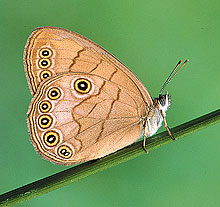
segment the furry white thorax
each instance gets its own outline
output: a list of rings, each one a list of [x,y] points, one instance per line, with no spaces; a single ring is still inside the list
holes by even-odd
[[[157,98],[154,99],[152,108],[151,106],[145,120],[145,136],[151,136],[156,133],[159,128],[161,127],[163,121],[163,117],[164,115],[165,118],[167,109],[170,107],[170,97],[168,94],[168,92],[166,92],[166,95],[161,95]],[[162,115],[163,112],[163,116]]]

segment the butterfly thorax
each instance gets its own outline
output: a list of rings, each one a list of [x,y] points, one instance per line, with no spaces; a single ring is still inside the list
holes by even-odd
[[[145,136],[151,136],[157,132],[157,130],[161,127],[163,120],[163,118],[164,116],[165,118],[167,109],[169,108],[171,104],[171,100],[170,97],[167,91],[166,95],[161,95],[160,93],[159,97],[154,99],[153,101],[153,105],[149,107],[148,108],[147,113],[145,118],[144,116],[144,124],[145,132]],[[163,117],[162,115],[163,113]]]

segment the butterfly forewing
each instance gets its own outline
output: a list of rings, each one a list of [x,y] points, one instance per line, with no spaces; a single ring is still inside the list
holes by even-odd
[[[25,70],[31,92],[35,94],[40,82],[56,74],[67,72],[81,72],[89,74],[94,74],[109,79],[116,83],[121,85],[134,92],[140,90],[145,102],[152,106],[152,100],[150,95],[147,90],[136,76],[123,64],[107,51],[90,40],[78,34],[61,28],[49,27],[42,27],[34,30],[27,41],[25,49],[24,58]],[[130,82],[134,82],[136,87],[131,87]],[[121,74],[125,74],[123,80],[120,79]]]

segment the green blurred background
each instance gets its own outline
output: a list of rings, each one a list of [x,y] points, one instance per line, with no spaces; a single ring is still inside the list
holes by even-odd
[[[111,0],[55,0],[51,1],[47,0],[30,1],[24,0],[0,0],[0,95],[1,104],[0,111],[0,130],[1,134],[0,155],[0,194],[68,168],[52,164],[36,154],[29,140],[26,123],[26,113],[31,99],[31,95],[26,80],[23,67],[23,51],[27,38],[33,29],[40,26],[59,26],[80,33],[102,46],[112,53],[128,66],[142,81],[153,97],[157,96],[163,83],[171,70],[178,60],[187,58],[191,60],[167,88],[172,97],[172,105],[167,114],[167,120],[170,128],[215,110],[220,107],[220,94],[219,90],[220,68],[220,1],[216,0]],[[132,160],[84,179],[60,189],[18,205],[20,207],[59,206],[65,207],[76,206],[80,207],[88,206],[92,207],[133,206],[139,207],[146,206],[177,206],[181,207],[186,206],[220,206],[220,141],[219,137],[220,125],[217,124],[176,142],[159,148],[148,155],[144,155]],[[164,131],[163,127],[158,131]]]

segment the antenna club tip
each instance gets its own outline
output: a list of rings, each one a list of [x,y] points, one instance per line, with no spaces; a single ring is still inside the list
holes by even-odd
[[[185,62],[189,62],[189,58],[188,60],[187,58]]]
[[[179,60],[178,64],[180,64],[182,61],[183,60]]]

